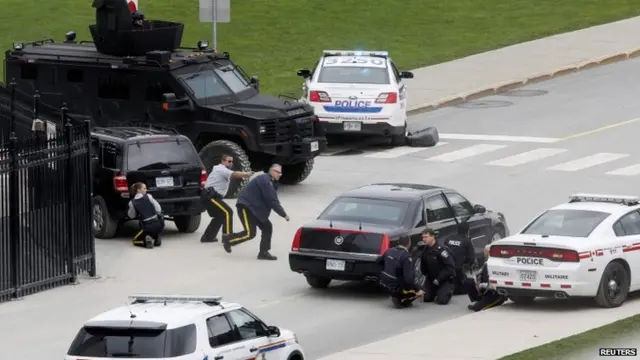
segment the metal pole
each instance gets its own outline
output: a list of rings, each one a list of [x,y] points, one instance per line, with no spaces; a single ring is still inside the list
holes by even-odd
[[[11,81],[10,84],[10,92],[11,90],[10,97],[10,125],[9,130],[10,136],[14,136],[13,132],[16,132],[16,124],[15,113],[16,87],[17,85],[14,77]]]
[[[216,53],[217,51],[217,0],[212,0],[212,16],[213,36],[213,49]]]

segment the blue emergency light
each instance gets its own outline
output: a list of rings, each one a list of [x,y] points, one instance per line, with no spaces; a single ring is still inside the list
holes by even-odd
[[[385,58],[389,56],[387,51],[372,51],[340,50],[323,50],[323,56],[370,56],[383,57]]]

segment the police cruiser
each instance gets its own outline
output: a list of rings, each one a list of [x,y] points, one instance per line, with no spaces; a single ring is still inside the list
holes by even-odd
[[[314,70],[300,69],[297,74],[304,78],[302,101],[313,106],[316,114],[323,125],[327,134],[376,135],[383,135],[391,138],[394,145],[405,145],[407,109],[406,87],[402,80],[413,78],[413,72],[400,72],[386,51],[361,51],[325,50]]]
[[[515,302],[529,303],[538,297],[566,298],[571,297],[593,297],[599,306],[610,308],[622,305],[629,293],[640,289],[640,212],[640,197],[592,194],[576,194],[569,197],[569,202],[553,207],[537,217],[516,234],[491,243],[490,257],[487,263],[492,286]]]
[[[249,359],[305,360],[305,354],[293,332],[273,326],[268,326],[248,310],[237,304],[221,302],[221,296],[143,295],[130,296],[130,304],[106,312],[95,317],[83,325],[69,349],[65,360],[113,359],[119,358],[201,360],[244,360]]]

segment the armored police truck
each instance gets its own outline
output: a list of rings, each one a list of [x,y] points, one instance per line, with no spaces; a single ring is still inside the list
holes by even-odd
[[[72,116],[77,119],[90,118],[94,125],[104,127],[153,125],[173,128],[193,141],[208,171],[225,153],[233,156],[238,171],[263,171],[274,161],[283,165],[283,175],[279,182],[286,184],[296,184],[306,179],[312,169],[315,157],[325,149],[327,140],[311,106],[293,100],[260,94],[258,78],[249,76],[225,54],[209,49],[205,41],[198,42],[196,48],[180,48],[184,24],[160,20],[145,20],[142,24],[134,22],[125,2],[121,0],[93,1],[96,8],[96,24],[89,26],[93,42],[77,42],[75,32],[67,32],[65,42],[55,42],[50,39],[26,43],[16,43],[5,55],[5,77],[7,85],[13,80],[21,91],[31,93],[40,92],[42,101],[56,107],[66,103]],[[232,182],[227,197],[235,197],[248,180]]]

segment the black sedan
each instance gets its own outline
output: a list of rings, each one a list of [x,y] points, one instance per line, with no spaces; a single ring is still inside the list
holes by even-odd
[[[375,260],[390,247],[394,247],[401,236],[410,236],[414,246],[421,240],[421,233],[427,226],[438,232],[437,241],[442,244],[448,237],[457,233],[457,224],[466,221],[470,226],[470,233],[477,257],[481,261],[483,257],[483,248],[493,241],[510,235],[503,213],[487,210],[484,206],[470,203],[467,199],[454,190],[429,185],[384,183],[367,185],[347,192],[339,196],[314,220],[304,225],[296,232],[289,257],[290,270],[304,275],[309,285],[315,288],[326,288],[332,280],[358,280],[377,281],[379,271]]]

